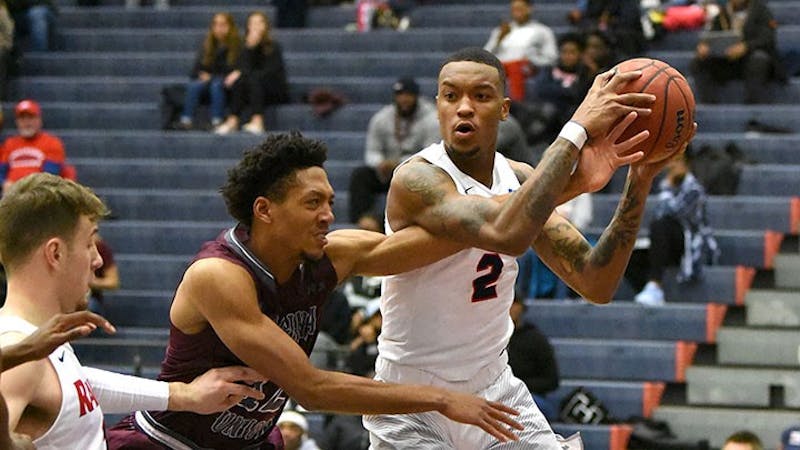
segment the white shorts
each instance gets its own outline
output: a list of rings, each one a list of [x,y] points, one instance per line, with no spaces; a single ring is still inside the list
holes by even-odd
[[[509,406],[519,411],[520,415],[514,418],[525,427],[522,431],[514,430],[520,441],[501,443],[478,427],[454,422],[437,412],[431,412],[396,415],[364,416],[364,426],[370,433],[370,450],[404,450],[408,449],[431,450],[514,449],[561,450],[555,435],[545,418],[539,410],[525,384],[513,375],[504,353],[502,359],[488,365],[469,381],[452,383],[420,370],[391,363],[379,357],[376,368],[378,380],[401,383],[431,385],[474,394]],[[467,386],[475,386],[476,390],[464,391]]]

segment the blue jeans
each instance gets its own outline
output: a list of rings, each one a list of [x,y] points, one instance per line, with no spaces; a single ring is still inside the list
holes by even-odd
[[[203,94],[207,91],[210,99],[210,110],[212,122],[222,121],[224,114],[224,110],[226,103],[226,96],[223,77],[213,77],[208,81],[202,81],[198,79],[194,79],[189,82],[187,87],[183,111],[181,117],[181,121],[192,120],[198,105]]]
[[[37,5],[14,14],[13,17],[17,28],[15,34],[20,35],[30,35],[30,49],[34,51],[46,51],[50,49],[50,31],[54,24],[54,14],[50,7],[43,5]]]

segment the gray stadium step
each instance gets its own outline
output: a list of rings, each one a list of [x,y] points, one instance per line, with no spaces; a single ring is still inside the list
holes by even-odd
[[[194,158],[238,160],[244,150],[254,147],[264,140],[264,136],[255,136],[248,133],[238,133],[222,136],[200,131],[192,132],[177,132],[153,130],[102,130],[80,129],[54,129],[48,126],[47,130],[58,136],[63,140],[69,158],[159,158],[190,159]],[[303,136],[313,139],[321,140],[328,146],[328,160],[363,161],[365,138],[365,131],[313,131],[303,130]],[[289,132],[282,130],[271,130],[270,132]]]
[[[627,380],[675,381],[678,377],[679,367],[676,361],[678,343],[667,341],[594,339],[552,338],[550,340],[554,348],[561,377],[577,378]]]
[[[778,134],[718,132],[703,131],[699,130],[692,142],[692,147],[697,150],[705,145],[721,149],[732,142],[749,160],[759,164],[796,164],[800,157],[798,153],[800,146],[800,134]]]
[[[796,289],[800,288],[800,255],[796,254],[777,254],[775,261],[775,281],[776,287],[787,289],[791,288]]]
[[[423,48],[433,51],[451,52],[466,46],[481,46],[485,44],[490,30],[482,28],[466,27],[432,28],[412,28],[403,33],[387,30],[377,30],[366,34],[349,32],[342,29],[326,28],[314,29],[310,28],[297,30],[281,29],[276,30],[275,37],[287,51],[318,51],[347,49],[351,51],[406,51],[410,48]],[[187,29],[177,33],[170,29],[160,28],[147,29],[133,28],[72,28],[61,31],[64,40],[67,44],[64,51],[192,51],[197,48],[205,32],[202,28]],[[696,31],[669,33],[662,40],[652,43],[652,51],[679,50],[695,47],[700,33]],[[787,48],[800,42],[800,26],[790,25],[778,29],[778,38]],[[558,34],[569,31],[570,27],[553,27],[554,32]]]
[[[125,286],[131,283],[126,274],[121,274],[121,284],[123,289],[116,291],[112,291],[104,293],[104,304],[105,310],[103,315],[118,328],[131,327],[156,327],[160,330],[167,330],[169,326],[169,311],[173,294],[173,290],[150,291],[126,290]],[[177,280],[173,280],[173,287],[177,285]]]
[[[140,253],[145,254],[180,255],[192,255],[198,251],[203,242],[215,239],[223,230],[232,226],[235,222],[231,219],[227,221],[215,222],[185,221],[166,222],[142,221],[109,221],[101,224],[101,235],[107,240],[114,251],[121,254]]]
[[[131,253],[125,254],[120,252],[115,255],[115,260],[118,266],[122,285],[133,287],[139,290],[172,290],[176,288],[191,260],[192,255],[169,255],[135,254]],[[193,254],[200,248],[198,246]]]
[[[224,184],[227,178],[227,170],[235,166],[237,160],[165,159],[134,159],[70,158],[71,163],[76,167],[80,182],[92,188],[142,188],[151,189],[155,188],[166,189],[217,189]],[[325,165],[329,181],[335,190],[343,191],[348,189],[350,174],[360,163],[348,161],[330,161]]]
[[[783,397],[782,401],[786,408],[800,408],[800,380],[795,369],[763,368],[727,366],[690,366],[686,371],[687,383],[687,400],[690,405],[717,406],[738,406],[767,408],[771,406],[771,388],[777,386],[782,388]]]
[[[796,368],[800,366],[800,328],[760,328],[723,326],[717,332],[717,359],[722,364],[760,365]]]
[[[746,322],[748,326],[775,327],[800,327],[800,292],[794,291],[765,290],[757,289],[751,289],[747,294],[745,298],[746,310]]]
[[[792,230],[792,222],[790,212],[791,197],[777,197],[782,193],[776,192],[769,198],[741,195],[728,197],[714,196],[709,197],[707,206],[708,216],[711,226],[715,229],[761,230],[770,229],[787,232]],[[592,226],[598,227],[607,225],[613,216],[620,198],[619,194],[593,194],[592,198],[593,206],[593,219]],[[642,222],[645,226],[651,222],[654,209],[658,202],[656,196],[652,196],[648,199],[646,212]],[[748,177],[752,184],[756,182],[756,177]]]
[[[657,420],[664,420],[668,422],[673,433],[682,440],[692,440],[709,439],[712,448],[720,448],[728,436],[737,431],[745,429],[755,432],[761,439],[765,448],[774,449],[778,447],[780,436],[784,429],[797,423],[798,415],[797,410],[777,410],[734,408],[695,408],[684,406],[661,406],[656,411],[653,418]]]
[[[797,175],[799,166],[775,165],[759,164],[761,165],[745,166],[743,169],[740,180],[738,189],[738,193],[742,195],[749,195],[772,196],[776,195],[793,196],[800,194],[800,180]]]
[[[115,219],[132,220],[171,221],[189,221],[193,220],[214,221],[221,221],[232,220],[227,211],[222,198],[217,190],[149,190],[137,188],[122,189],[116,188],[104,188],[95,190],[99,197],[105,201]],[[340,221],[347,220],[348,197],[347,192],[340,192],[335,195],[334,214]]]
[[[677,270],[673,268],[666,270],[662,285],[666,301],[670,303],[712,303],[732,305],[736,303],[741,294],[738,279],[741,275],[738,267],[732,266],[717,265],[704,267],[701,279],[688,283],[679,283],[677,279]],[[633,296],[627,298],[629,301]]]
[[[530,302],[526,318],[537,326],[548,337],[557,337],[613,339],[678,340],[705,341],[708,335],[707,326],[707,306],[698,304],[668,304],[663,308],[645,308],[631,302],[616,302],[606,305],[596,305],[583,301],[538,300]]]
[[[163,360],[167,342],[167,338],[151,339],[129,339],[110,337],[102,338],[88,338],[76,341],[72,344],[78,357],[84,365],[91,366],[97,363],[112,364],[133,364],[137,362],[143,365],[158,365]]]

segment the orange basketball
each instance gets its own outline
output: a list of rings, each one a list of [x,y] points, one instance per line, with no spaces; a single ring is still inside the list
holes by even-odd
[[[655,95],[656,99],[652,106],[652,113],[648,116],[640,116],[628,127],[618,142],[624,141],[643,130],[649,130],[650,136],[635,149],[645,152],[644,160],[648,162],[659,162],[674,155],[690,137],[695,116],[695,100],[691,88],[683,75],[666,63],[658,60],[646,58],[636,58],[624,61],[615,67],[620,71],[642,70],[642,76],[630,82],[623,88],[623,92],[641,92]]]

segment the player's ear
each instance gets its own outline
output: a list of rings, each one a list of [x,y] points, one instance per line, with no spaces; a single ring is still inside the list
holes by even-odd
[[[501,107],[501,120],[505,121],[508,117],[510,112],[511,100],[507,97],[503,98],[503,103]]]
[[[62,261],[65,255],[66,243],[61,239],[57,237],[50,238],[43,245],[41,249],[44,253],[44,256],[49,266],[57,266],[61,260]]]
[[[267,198],[263,196],[258,196],[253,205],[253,218],[256,220],[260,220],[267,223],[272,223],[272,202]]]

